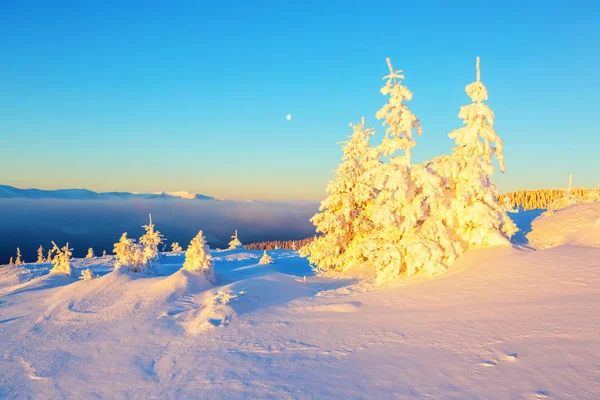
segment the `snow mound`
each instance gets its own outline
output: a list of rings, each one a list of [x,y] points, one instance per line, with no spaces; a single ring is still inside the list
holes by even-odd
[[[543,215],[535,219],[532,224],[532,230],[527,236],[530,245],[540,249],[555,247],[563,244],[594,247],[600,247],[600,202],[596,202],[585,204],[576,204],[557,211],[554,215]]]
[[[47,310],[37,322],[61,325],[76,325],[81,324],[104,323],[111,321],[122,320],[134,314],[139,314],[144,311],[159,309],[166,303],[176,301],[186,295],[208,289],[212,286],[201,275],[184,271],[179,271],[167,277],[149,277],[148,275],[132,273],[121,269],[117,269],[111,273],[97,279],[75,282],[60,289],[47,300]]]

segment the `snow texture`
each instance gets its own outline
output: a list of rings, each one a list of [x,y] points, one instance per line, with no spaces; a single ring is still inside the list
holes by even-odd
[[[237,250],[212,251],[216,283],[214,287],[199,274],[180,269],[185,260],[184,254],[164,253],[152,276],[114,268],[113,257],[71,260],[75,276],[88,269],[99,277],[82,281],[60,274],[49,274],[50,264],[30,264],[0,267],[0,398],[113,398],[196,398],[219,399],[245,398],[344,399],[598,399],[600,394],[600,348],[598,304],[600,300],[599,246],[567,243],[536,252],[524,247],[499,247],[468,250],[446,274],[430,278],[416,276],[392,282],[379,290],[358,281],[314,275],[307,261],[292,251],[268,251],[276,263],[265,265],[257,264],[263,251]],[[556,217],[585,229],[595,225],[600,205],[577,205],[553,216],[534,221],[531,235],[550,238],[558,225],[543,225]]]

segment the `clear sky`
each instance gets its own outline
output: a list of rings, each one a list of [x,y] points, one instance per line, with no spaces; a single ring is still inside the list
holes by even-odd
[[[475,79],[475,57],[482,56],[482,80],[488,88],[498,134],[505,140],[508,173],[494,178],[501,191],[566,186],[569,172],[574,174],[574,186],[590,187],[600,183],[600,24],[600,6],[598,1],[405,2],[345,1],[25,1],[2,2],[0,14],[0,183],[19,187],[58,188],[83,187],[98,191],[129,191],[146,192],[182,190],[233,199],[322,199],[326,183],[342,157],[338,143],[351,133],[348,123],[366,117],[368,125],[384,131],[374,114],[386,100],[378,93],[387,70],[385,58],[390,56],[395,68],[405,70],[405,83],[415,94],[409,105],[420,119],[424,130],[413,153],[416,162],[450,151],[452,144],[446,133],[460,126],[459,107],[469,102],[463,87]]]

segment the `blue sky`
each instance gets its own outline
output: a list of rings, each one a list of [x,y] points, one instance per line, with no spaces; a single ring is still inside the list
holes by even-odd
[[[489,104],[496,115],[496,129],[505,142],[507,174],[493,178],[501,191],[565,186],[571,172],[576,186],[590,187],[600,183],[599,75],[600,7],[596,2],[508,1],[499,2],[247,1],[145,1],[4,2],[0,14],[0,183],[23,187],[55,188],[84,187],[99,191],[119,190],[145,192],[185,190],[231,199],[320,199],[342,155],[338,143],[351,133],[348,123],[366,117],[368,126],[377,127],[379,140],[384,130],[373,115],[386,100],[379,92],[389,56],[397,69],[403,69],[415,99],[408,104],[420,119],[424,130],[413,153],[416,162],[449,152],[453,144],[446,134],[460,125],[459,107],[470,102],[463,88],[475,78],[475,56],[482,57],[482,79],[491,94]]]

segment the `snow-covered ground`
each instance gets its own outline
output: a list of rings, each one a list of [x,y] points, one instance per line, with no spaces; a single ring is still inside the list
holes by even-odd
[[[377,290],[346,280],[314,276],[306,261],[292,251],[270,251],[274,264],[258,265],[262,251],[213,251],[217,284],[213,287],[194,273],[179,270],[184,260],[183,253],[163,253],[158,277],[113,270],[112,257],[75,260],[76,272],[89,268],[101,277],[89,281],[49,274],[49,264],[0,267],[0,398],[141,398],[190,398],[489,399],[599,399],[600,391],[600,241],[588,240],[599,231],[600,204],[574,206],[548,218],[535,211],[513,216],[523,230],[514,247],[470,251],[460,258],[447,273],[434,278],[416,276]]]

